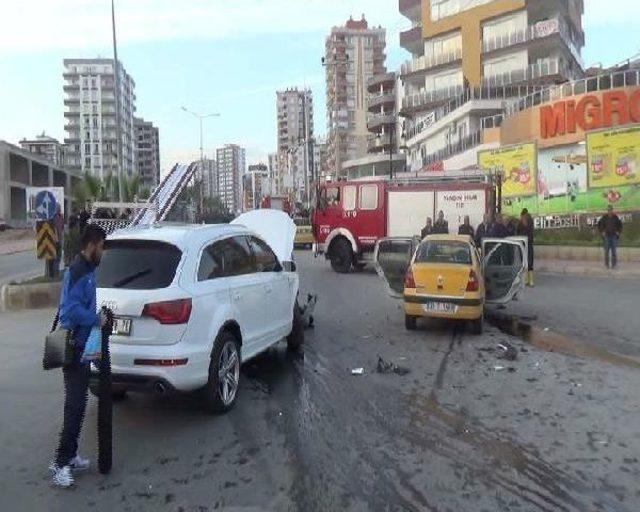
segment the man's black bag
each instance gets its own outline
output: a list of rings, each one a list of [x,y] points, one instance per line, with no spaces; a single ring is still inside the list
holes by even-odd
[[[54,319],[50,333],[45,338],[45,342],[43,358],[43,369],[46,370],[61,368],[71,363],[74,355],[73,342],[70,329],[59,328],[59,319],[60,311],[58,310]]]

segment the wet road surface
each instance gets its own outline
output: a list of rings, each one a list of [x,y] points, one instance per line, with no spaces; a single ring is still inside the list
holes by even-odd
[[[462,326],[438,322],[422,323],[418,332],[406,333],[398,302],[383,295],[383,286],[375,275],[367,272],[344,276],[335,275],[325,263],[301,253],[299,260],[303,290],[319,293],[314,330],[308,331],[304,354],[290,355],[282,345],[244,366],[239,401],[233,412],[215,418],[202,413],[195,397],[160,398],[136,395],[117,405],[114,412],[115,451],[113,472],[105,477],[92,470],[77,479],[77,488],[67,491],[50,488],[46,469],[59,428],[61,400],[60,375],[39,370],[42,331],[49,321],[50,311],[1,315],[2,356],[0,360],[0,431],[3,453],[0,465],[0,494],[9,510],[158,510],[185,511],[233,510],[316,511],[546,511],[550,512],[631,511],[640,510],[640,408],[637,400],[640,378],[637,360],[628,355],[612,356],[605,343],[595,355],[570,333],[563,337],[560,324],[547,331],[535,325],[536,341],[508,316],[526,303],[497,312],[499,328],[488,325],[482,337],[472,336]],[[82,441],[85,455],[94,453],[96,404],[92,400]],[[407,375],[376,373],[378,357],[411,370]],[[507,342],[517,351],[516,361],[498,360],[497,344]],[[363,376],[350,375],[355,367],[364,367]],[[571,341],[563,349],[558,339]],[[544,282],[535,293],[544,293]]]

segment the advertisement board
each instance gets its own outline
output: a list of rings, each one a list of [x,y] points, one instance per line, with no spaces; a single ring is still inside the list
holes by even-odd
[[[592,132],[587,133],[588,179],[589,188],[596,188],[609,187],[613,188],[640,183],[640,124],[628,127],[611,130]]]
[[[480,151],[478,155],[478,167],[485,171],[501,172],[503,177],[502,190],[503,198],[526,196],[537,194],[537,148],[535,143],[526,143],[512,146],[507,146],[492,150]]]

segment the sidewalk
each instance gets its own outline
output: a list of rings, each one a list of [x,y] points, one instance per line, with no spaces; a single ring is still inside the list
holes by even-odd
[[[535,272],[569,275],[595,277],[604,277],[618,279],[640,278],[640,262],[627,262],[619,263],[618,267],[614,270],[608,269],[604,266],[604,262],[586,261],[553,260],[547,259],[535,259]]]
[[[12,254],[20,252],[29,251],[35,251],[35,239],[29,239],[27,240],[23,240],[3,241],[0,245],[0,255]]]

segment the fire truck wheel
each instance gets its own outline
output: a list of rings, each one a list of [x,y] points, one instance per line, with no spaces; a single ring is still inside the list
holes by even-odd
[[[341,238],[334,241],[331,247],[330,254],[331,265],[334,271],[338,273],[349,273],[352,267],[354,258],[350,243],[345,239]]]

